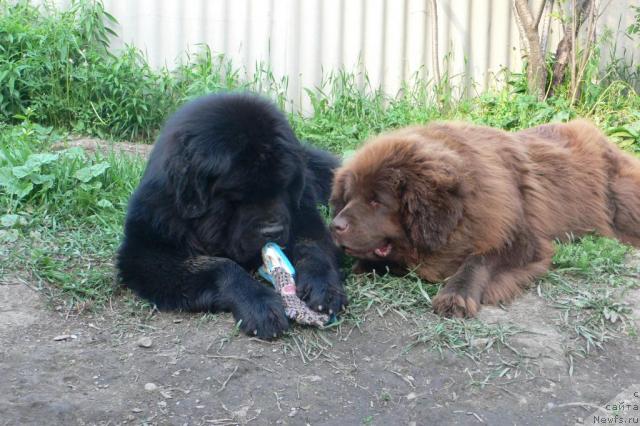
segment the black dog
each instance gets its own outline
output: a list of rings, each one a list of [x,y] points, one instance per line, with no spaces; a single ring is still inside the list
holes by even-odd
[[[246,333],[264,337],[274,337],[288,329],[288,323],[279,295],[269,287],[254,280],[249,272],[261,265],[260,251],[265,242],[272,241],[284,246],[297,271],[298,295],[313,308],[325,312],[338,312],[347,302],[338,263],[338,252],[317,209],[317,204],[327,204],[333,173],[339,162],[332,155],[301,144],[295,136],[285,116],[270,102],[251,94],[218,94],[203,97],[190,102],[177,111],[167,122],[152,152],[141,183],[131,198],[126,219],[124,239],[118,253],[117,265],[122,282],[161,309],[180,309],[194,311],[231,311]]]

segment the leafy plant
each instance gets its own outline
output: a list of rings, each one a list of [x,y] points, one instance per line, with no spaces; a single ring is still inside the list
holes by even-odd
[[[621,125],[607,129],[608,136],[618,144],[621,148],[638,152],[640,152],[640,113],[637,114],[639,120],[627,124]]]

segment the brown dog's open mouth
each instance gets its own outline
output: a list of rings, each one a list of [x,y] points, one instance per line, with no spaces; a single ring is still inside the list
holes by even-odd
[[[388,243],[384,245],[375,249],[374,252],[375,255],[383,258],[388,256],[392,249],[392,247],[390,243]]]

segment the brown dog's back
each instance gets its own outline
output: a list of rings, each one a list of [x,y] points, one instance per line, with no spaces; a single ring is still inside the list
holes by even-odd
[[[638,243],[637,237],[640,230],[640,221],[638,215],[640,211],[640,161],[618,149],[590,122],[583,120],[577,120],[564,124],[553,124],[540,126],[515,133],[528,147],[534,191],[525,192],[526,202],[530,207],[531,221],[540,227],[548,237],[564,239],[570,234],[577,236],[595,232],[604,236],[617,237],[626,242]]]

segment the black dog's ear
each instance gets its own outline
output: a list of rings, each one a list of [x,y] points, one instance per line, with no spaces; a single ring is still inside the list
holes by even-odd
[[[208,205],[209,183],[209,177],[205,171],[201,169],[201,165],[199,160],[190,146],[186,135],[177,133],[173,137],[174,149],[172,154],[167,159],[165,165],[167,172],[168,180],[174,195],[176,208],[181,216],[186,219],[192,219],[200,217],[205,214]]]
[[[293,201],[294,200],[295,206],[298,210],[300,208],[304,194],[305,187],[306,181],[305,173],[306,167],[298,166],[294,175],[291,186],[292,196]]]

